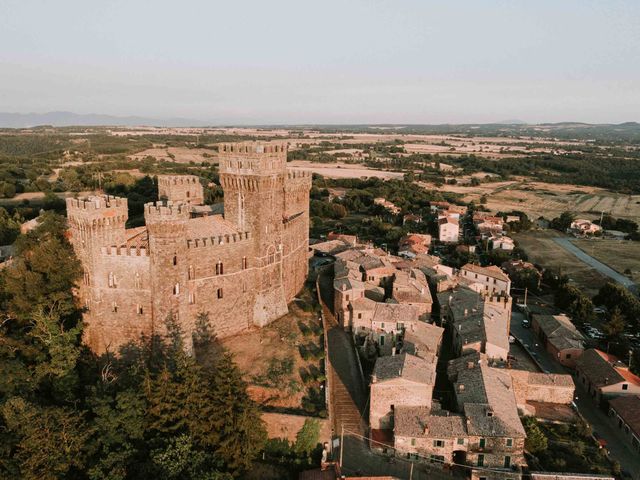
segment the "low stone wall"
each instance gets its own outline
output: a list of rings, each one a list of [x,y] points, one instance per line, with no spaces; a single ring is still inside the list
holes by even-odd
[[[331,426],[329,420],[297,415],[274,413],[268,413],[262,413],[262,419],[265,423],[267,431],[268,438],[284,438],[290,441],[295,441],[297,434],[307,419],[316,419],[320,424],[320,443],[329,442],[331,438]]]

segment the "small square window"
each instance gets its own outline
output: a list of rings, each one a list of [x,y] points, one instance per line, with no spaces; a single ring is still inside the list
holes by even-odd
[[[628,383],[627,385],[626,383],[622,385],[622,390],[628,390]]]

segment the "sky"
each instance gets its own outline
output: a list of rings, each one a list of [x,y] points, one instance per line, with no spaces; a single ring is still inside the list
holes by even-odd
[[[54,111],[199,119],[219,124],[384,123],[482,123],[518,119],[532,123],[570,121],[605,123],[640,121],[640,0],[321,0],[233,0],[221,1],[171,0],[0,0],[0,111],[25,113]]]

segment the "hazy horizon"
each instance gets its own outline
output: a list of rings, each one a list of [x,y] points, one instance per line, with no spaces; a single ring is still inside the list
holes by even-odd
[[[590,0],[550,1],[462,0],[445,4],[428,0],[327,2],[311,4],[290,1],[270,2],[240,1],[231,3],[146,1],[126,2],[119,0],[96,4],[71,0],[63,3],[7,0],[0,5],[0,41],[5,48],[0,52],[0,112],[37,113],[60,111],[87,114],[191,119],[216,124],[431,124],[492,123],[515,119],[530,123],[564,122],[615,123],[640,121],[640,57],[640,1],[620,0],[603,3]]]

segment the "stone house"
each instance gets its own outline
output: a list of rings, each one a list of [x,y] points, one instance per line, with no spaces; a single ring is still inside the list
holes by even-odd
[[[502,235],[500,236],[492,236],[487,240],[490,242],[492,250],[499,250],[510,251],[514,250],[515,246],[513,239],[507,236]]]
[[[487,296],[465,287],[459,287],[453,290],[437,294],[440,307],[440,318],[446,324],[451,325],[452,334],[453,350],[458,356],[473,352],[483,353],[492,359],[507,359],[509,350],[509,333],[512,301],[511,297]]]
[[[628,366],[623,363],[616,357],[596,349],[587,349],[578,359],[576,365],[577,380],[582,383],[597,403],[624,395],[640,395],[640,378],[631,372]]]
[[[401,347],[400,351],[404,352],[427,359],[431,359],[439,355],[444,331],[444,329],[435,325],[425,322],[419,321],[411,323],[405,327],[401,341]]]
[[[467,464],[482,467],[510,468],[515,465],[525,465],[524,448],[525,432],[519,417],[516,400],[510,374],[505,370],[490,367],[481,363],[472,367],[459,364],[458,372],[449,372],[452,377],[458,408],[464,415],[467,421],[468,445],[465,459]]]
[[[346,329],[352,328],[352,322],[350,306],[350,302],[360,298],[364,298],[365,294],[365,283],[357,279],[352,278],[352,276],[343,276],[339,278],[335,278],[333,283],[334,289],[334,312],[337,322]]]
[[[494,266],[483,267],[470,263],[463,266],[460,270],[459,275],[465,280],[482,285],[485,292],[489,294],[495,294],[510,295],[511,281],[508,275],[502,271],[499,267]]]
[[[640,396],[636,395],[631,395],[614,398],[609,401],[609,415],[617,428],[623,432],[628,443],[634,451],[640,453]]]
[[[309,172],[289,170],[286,165],[287,143],[246,143],[219,145],[220,180],[224,193],[224,215],[217,214],[207,206],[197,205],[203,197],[200,181],[192,176],[159,176],[159,191],[168,201],[146,204],[144,208],[145,226],[127,230],[128,208],[127,199],[105,195],[66,199],[70,240],[85,272],[77,292],[84,307],[84,342],[96,353],[117,350],[119,346],[144,336],[165,335],[164,323],[171,315],[184,332],[186,348],[191,349],[192,334],[198,314],[208,313],[217,337],[233,335],[255,326],[261,327],[287,313],[287,305],[304,285],[308,271],[309,193],[312,178]]]
[[[578,235],[592,235],[602,231],[602,229],[599,225],[595,224],[589,220],[583,219],[575,219],[571,224],[567,231],[568,233],[572,233]]]
[[[546,349],[558,362],[567,367],[574,368],[578,359],[584,351],[585,340],[583,335],[578,331],[569,318],[565,315],[532,315],[532,328]]]
[[[443,217],[438,220],[438,238],[440,242],[447,243],[457,243],[459,239],[460,231],[459,224],[459,220],[455,218],[451,217]]]
[[[427,254],[432,239],[430,235],[426,234],[409,233],[401,238],[398,245],[398,255],[403,256],[414,257],[419,254]]]
[[[396,270],[393,281],[391,292],[391,298],[395,302],[414,306],[418,312],[420,319],[425,320],[429,318],[432,311],[433,301],[425,274],[417,268],[413,268],[406,271]]]
[[[466,419],[463,415],[442,411],[435,411],[423,406],[399,406],[395,408],[394,437],[394,447],[397,453],[411,459],[417,459],[441,464],[464,463],[469,444]]]
[[[614,477],[607,475],[584,473],[555,472],[530,472],[530,476],[531,480],[615,480]]]
[[[509,369],[508,371],[512,379],[512,383],[517,405],[520,410],[535,414],[535,410],[526,405],[530,402],[552,403],[559,404],[570,405],[574,398],[575,390],[575,385],[572,376],[567,374],[555,374],[536,372],[530,372],[525,370]]]
[[[394,423],[394,410],[400,406],[419,406],[431,408],[433,388],[435,384],[436,364],[419,357],[405,353],[397,355],[378,357],[375,364],[370,387],[370,413],[369,424],[371,429],[380,430],[392,430]]]

